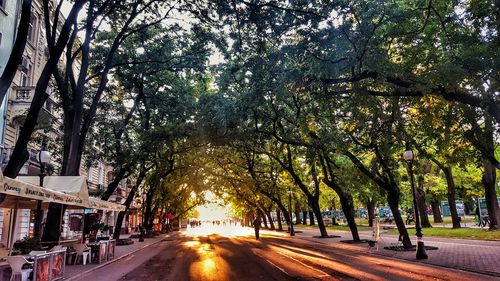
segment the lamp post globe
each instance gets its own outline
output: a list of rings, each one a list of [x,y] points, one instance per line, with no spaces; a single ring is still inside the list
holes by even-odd
[[[51,155],[50,153],[45,146],[44,144],[38,154],[38,159],[39,163],[45,165],[50,164],[51,160]]]
[[[413,161],[414,157],[414,155],[413,151],[409,148],[407,148],[407,149],[403,154],[403,159],[407,161]]]
[[[428,257],[426,253],[424,243],[418,208],[417,201],[415,186],[413,171],[413,167],[414,153],[410,148],[408,144],[407,145],[406,150],[403,154],[403,159],[407,161],[407,166],[408,172],[410,179],[411,189],[413,200],[413,207],[414,213],[416,234],[417,238],[416,259],[427,259]]]

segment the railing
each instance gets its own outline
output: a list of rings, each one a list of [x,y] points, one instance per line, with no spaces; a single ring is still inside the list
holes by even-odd
[[[21,87],[15,87],[14,90],[16,90],[16,99],[18,100],[27,101],[31,101],[32,97],[32,91],[34,94],[34,91],[35,87],[31,86],[25,86]]]

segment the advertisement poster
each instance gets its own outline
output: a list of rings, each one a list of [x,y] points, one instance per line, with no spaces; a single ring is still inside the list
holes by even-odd
[[[59,253],[52,255],[52,279],[50,280],[58,280],[63,278],[64,271],[65,253],[63,252],[59,252]]]
[[[34,281],[49,281],[50,279],[49,272],[50,260],[50,256],[48,255],[46,256],[39,257],[35,260],[34,271]]]
[[[110,260],[114,258],[114,253],[116,244],[116,240],[114,240],[109,242],[109,246],[108,250],[109,248],[108,260]]]
[[[99,263],[101,263],[107,261],[107,243],[100,243],[99,246]]]

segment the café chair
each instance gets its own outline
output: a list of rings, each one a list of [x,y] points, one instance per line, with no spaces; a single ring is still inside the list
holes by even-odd
[[[87,245],[82,243],[80,244],[76,244],[73,246],[76,252],[76,257],[74,260],[73,264],[77,264],[75,263],[77,262],[79,257],[81,256],[83,260],[83,265],[85,265],[88,258],[89,264],[90,262],[90,250],[87,246]]]
[[[7,256],[6,259],[10,266],[12,270],[12,274],[10,280],[11,281],[15,280],[15,276],[20,275],[21,277],[21,281],[27,281],[30,274],[33,270],[32,268],[26,269],[22,268],[24,264],[33,264],[33,262],[28,262],[24,256]]]

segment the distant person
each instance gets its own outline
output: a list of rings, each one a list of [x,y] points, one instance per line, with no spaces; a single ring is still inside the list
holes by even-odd
[[[255,234],[256,240],[259,240],[259,231],[261,226],[261,222],[260,217],[258,217],[253,221],[253,225],[255,230]]]
[[[414,219],[412,214],[410,213],[408,213],[406,219],[406,225],[410,225],[413,221],[414,223]]]

